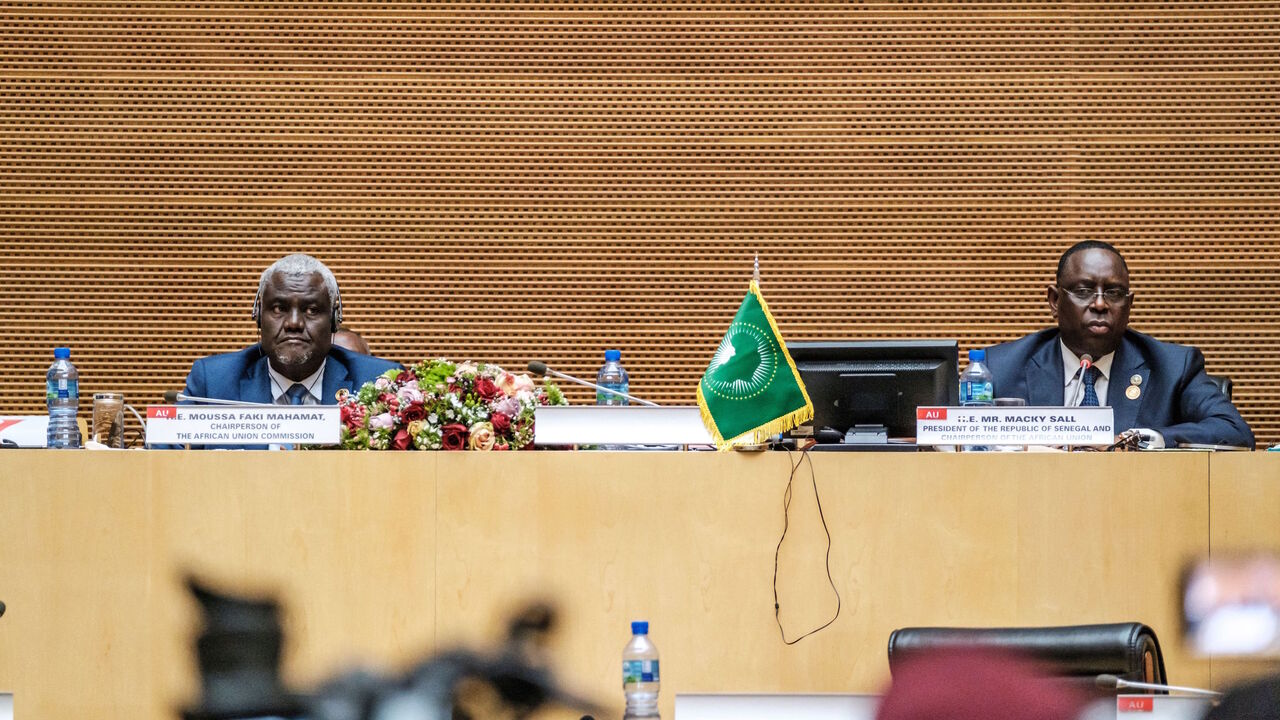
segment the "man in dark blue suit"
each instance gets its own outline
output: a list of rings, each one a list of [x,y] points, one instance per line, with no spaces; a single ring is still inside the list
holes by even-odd
[[[193,397],[288,405],[335,404],[338,389],[354,390],[390,369],[401,367],[394,362],[333,346],[332,338],[342,319],[342,307],[336,279],[325,265],[309,255],[296,254],[282,258],[263,272],[251,315],[259,327],[260,343],[239,351],[196,359],[186,381],[185,394]]]
[[[1060,259],[1055,284],[1047,287],[1048,302],[1058,326],[987,349],[988,365],[994,377],[994,392],[997,397],[1022,397],[1032,406],[1110,405],[1114,410],[1116,430],[1136,429],[1150,448],[1173,447],[1186,443],[1255,447],[1252,431],[1229,400],[1205,374],[1203,354],[1196,348],[1161,342],[1127,327],[1134,295],[1130,290],[1127,264],[1115,248],[1104,242],[1084,241],[1069,248]]]

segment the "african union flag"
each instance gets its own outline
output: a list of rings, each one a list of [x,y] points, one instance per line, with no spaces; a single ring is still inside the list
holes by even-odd
[[[737,444],[765,443],[772,435],[789,430],[813,417],[813,405],[754,279],[732,323],[728,329],[697,388],[697,397],[703,420],[721,450]]]

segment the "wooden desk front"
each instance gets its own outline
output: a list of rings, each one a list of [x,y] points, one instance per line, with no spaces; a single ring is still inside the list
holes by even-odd
[[[638,453],[58,452],[8,451],[0,475],[0,596],[10,608],[0,622],[0,689],[14,691],[21,716],[165,718],[198,694],[192,650],[195,610],[180,582],[187,569],[234,588],[278,592],[287,609],[287,679],[310,685],[353,663],[400,669],[433,651],[460,643],[488,646],[499,638],[506,615],[528,598],[549,598],[563,613],[551,653],[561,677],[605,703],[620,705],[619,656],[631,619],[648,619],[663,659],[663,713],[669,718],[675,692],[721,691],[877,692],[888,679],[885,645],[891,629],[909,625],[1020,625],[1142,620],[1158,630],[1173,682],[1204,686],[1252,671],[1190,658],[1178,638],[1176,583],[1183,563],[1225,542],[1280,547],[1280,456],[1187,454],[849,454],[812,456],[824,514],[832,538],[831,571],[843,605],[834,625],[794,646],[783,645],[773,615],[772,575],[790,459],[784,454]],[[806,466],[797,475],[778,583],[782,620],[790,638],[827,620],[836,605],[822,564],[826,544]],[[1229,468],[1211,484],[1210,473],[1221,461]]]

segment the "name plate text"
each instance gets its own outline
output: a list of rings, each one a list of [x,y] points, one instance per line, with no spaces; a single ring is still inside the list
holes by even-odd
[[[1083,445],[1104,446],[1114,443],[1114,413],[1112,407],[1073,407],[984,406],[980,407],[918,407],[917,412],[917,445]]]
[[[337,444],[340,438],[340,408],[333,406],[168,405],[147,407],[146,444],[245,445],[300,444],[316,445]]]

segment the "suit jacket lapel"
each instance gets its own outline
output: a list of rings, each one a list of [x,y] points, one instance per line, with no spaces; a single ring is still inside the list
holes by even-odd
[[[1063,402],[1063,388],[1065,380],[1062,357],[1058,345],[1057,336],[1054,334],[1052,342],[1047,343],[1029,358],[1026,370],[1026,384],[1028,395],[1028,404],[1032,406],[1061,406]]]
[[[246,374],[239,379],[239,397],[243,402],[269,404],[273,401],[270,378],[268,370],[268,359],[264,356],[258,359],[254,364],[250,365]]]
[[[326,360],[323,382],[323,390],[320,400],[322,405],[332,405],[337,404],[336,396],[339,389],[354,390],[353,381],[349,374],[346,366],[330,355]]]
[[[1142,405],[1148,393],[1150,370],[1140,352],[1126,337],[1117,352],[1112,365],[1112,371],[1108,381],[1107,403],[1114,408],[1114,419],[1116,433],[1136,426]],[[1125,393],[1132,384],[1131,380],[1135,375],[1141,378],[1139,388],[1141,393],[1137,399],[1129,399]]]

